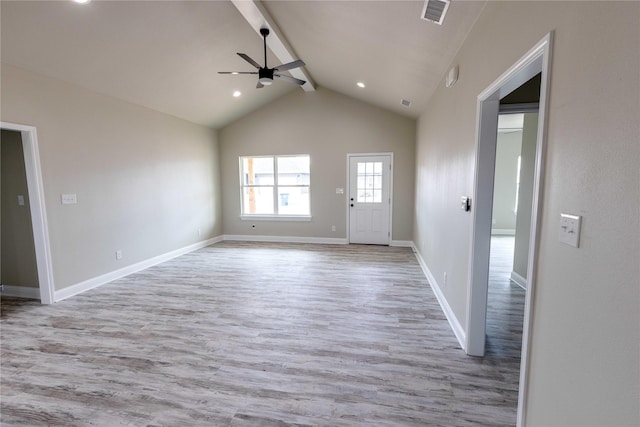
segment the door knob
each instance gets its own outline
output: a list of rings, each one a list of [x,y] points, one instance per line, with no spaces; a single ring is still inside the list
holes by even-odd
[[[353,196],[352,198],[350,198],[351,201],[355,201],[354,200]]]
[[[352,207],[354,207],[354,204],[352,203],[349,205]]]

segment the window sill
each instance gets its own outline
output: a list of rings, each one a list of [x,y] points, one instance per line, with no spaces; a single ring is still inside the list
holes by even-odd
[[[308,215],[241,215],[240,219],[244,221],[311,221],[312,216]]]

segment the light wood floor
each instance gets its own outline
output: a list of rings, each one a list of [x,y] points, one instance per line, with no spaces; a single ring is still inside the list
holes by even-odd
[[[456,340],[410,249],[355,245],[343,246],[241,243],[225,241],[50,306],[7,297],[2,300],[1,425],[112,426],[494,426],[515,425],[518,365],[510,345],[490,339],[490,349],[484,358],[466,357]],[[501,327],[499,317],[489,321],[489,334],[506,328],[512,336],[510,323]]]

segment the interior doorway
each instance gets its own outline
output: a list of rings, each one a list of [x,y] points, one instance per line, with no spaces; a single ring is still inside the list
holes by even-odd
[[[348,159],[348,174],[349,178],[348,193],[348,229],[349,243],[362,244],[368,244],[389,245],[391,237],[391,208],[392,154],[349,154]]]
[[[535,267],[537,259],[537,242],[546,132],[545,134],[550,76],[552,33],[549,33],[521,58],[500,76],[478,96],[477,107],[477,138],[475,172],[475,208],[473,213],[467,312],[466,337],[466,351],[469,355],[483,356],[485,352],[490,249],[491,235],[498,118],[501,100],[538,74],[541,74],[539,113],[536,142],[529,240],[527,259],[528,276],[526,282],[527,291],[525,296],[522,340],[517,425],[522,425],[524,421],[527,381],[532,296],[535,291]]]
[[[38,283],[31,215],[29,209],[29,201],[22,141],[20,132],[2,129],[0,139],[0,240],[0,277],[3,295],[13,296],[32,299],[40,299]]]
[[[496,143],[496,152],[488,285],[485,354],[505,356],[517,363],[520,359],[527,274],[528,247],[531,216],[535,152],[537,137],[538,111],[541,75],[539,74],[501,100]],[[517,100],[517,105],[509,101]]]
[[[48,231],[45,208],[43,183],[40,163],[36,127],[4,122],[0,122],[0,129],[19,132],[22,140],[22,144],[28,193],[28,201],[31,217],[32,229],[36,263],[39,294],[40,300],[43,304],[52,304],[54,300],[54,287]]]

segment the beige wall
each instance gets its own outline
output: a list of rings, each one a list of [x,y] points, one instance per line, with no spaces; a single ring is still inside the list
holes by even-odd
[[[0,228],[2,232],[1,244],[2,248],[1,262],[1,283],[6,286],[20,286],[37,288],[39,284],[37,274],[34,243],[23,151],[22,142],[20,133],[2,130],[0,138],[2,198]],[[24,205],[18,205],[18,195],[24,196]]]
[[[4,64],[1,71],[2,96],[1,101],[2,121],[36,126],[37,130],[56,291],[66,287],[221,234],[221,221],[217,135],[213,130]],[[62,193],[76,193],[77,205],[62,205],[60,198]],[[117,261],[114,254],[117,249],[123,250],[123,259]]]
[[[413,188],[415,133],[415,121],[366,104],[323,88],[319,88],[315,93],[296,91],[220,130],[224,231],[225,235],[258,235],[327,238],[346,238],[346,233],[347,153],[394,152],[393,240],[412,240]],[[311,194],[312,222],[260,221],[240,221],[240,206],[238,157],[245,155],[267,155],[272,154],[311,154]],[[336,195],[336,188],[345,188],[345,194]],[[331,231],[331,225],[336,225],[336,232]],[[256,224],[256,230],[250,228],[250,224]]]
[[[526,426],[640,425],[640,283],[640,142],[640,2],[489,2],[454,62],[460,66],[460,78],[452,89],[439,88],[418,123],[416,159],[416,206],[414,239],[420,253],[438,280],[448,270],[448,286],[442,290],[462,326],[466,321],[471,223],[472,217],[459,209],[460,195],[473,194],[474,152],[477,96],[547,33],[555,30],[550,89],[548,131],[536,286],[533,298],[530,370],[526,401]],[[583,215],[581,247],[577,249],[560,243],[557,230],[561,211]]]

